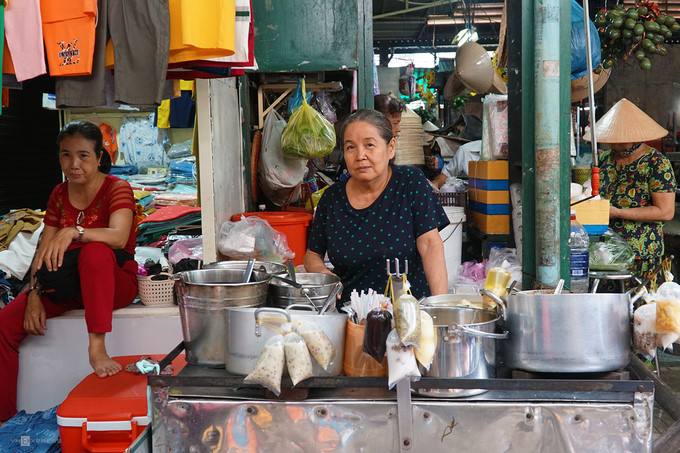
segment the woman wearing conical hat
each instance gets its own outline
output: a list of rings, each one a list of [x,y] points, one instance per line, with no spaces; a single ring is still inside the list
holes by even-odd
[[[676,180],[670,161],[661,153],[645,143],[666,136],[668,132],[627,99],[623,98],[614,105],[595,125],[596,141],[609,145],[610,149],[600,156],[601,197],[610,200],[610,227],[620,235],[625,238],[636,254],[636,260],[631,269],[636,276],[644,276],[660,264],[664,253],[663,224],[674,217]],[[590,131],[583,137],[590,141]]]

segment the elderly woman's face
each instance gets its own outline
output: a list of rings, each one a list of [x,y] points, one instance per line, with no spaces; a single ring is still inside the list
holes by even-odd
[[[610,149],[615,152],[619,152],[624,151],[630,148],[635,144],[633,143],[611,143],[613,144],[609,144]]]
[[[400,125],[402,118],[402,113],[398,113],[394,114],[386,114],[386,116],[389,120],[392,126],[393,135],[395,138],[399,136],[401,129]]]
[[[95,151],[95,142],[80,135],[66,136],[60,143],[59,159],[62,170],[70,182],[78,184],[83,184],[89,181],[98,171],[101,156],[98,158]]]
[[[362,181],[369,182],[386,174],[389,166],[389,161],[395,156],[395,139],[386,142],[381,136],[378,129],[370,123],[363,121],[357,121],[347,126],[344,136],[344,158],[350,175]]]

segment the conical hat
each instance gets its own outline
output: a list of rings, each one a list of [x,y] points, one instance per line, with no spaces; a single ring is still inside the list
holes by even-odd
[[[571,102],[574,103],[586,98],[588,95],[588,74],[578,79],[571,80]],[[598,73],[593,73],[593,83],[594,93],[596,93],[602,89],[608,80],[611,73],[611,68],[603,69]]]
[[[480,44],[470,41],[459,47],[456,53],[455,64],[455,68],[457,76],[464,85],[471,91],[481,94],[492,92],[499,94],[507,94],[507,87],[494,68],[491,58],[486,51]]]
[[[444,99],[448,101],[452,101],[458,97],[469,93],[469,90],[463,84],[457,76],[455,69],[448,79],[446,83],[443,91],[443,95]]]
[[[662,127],[640,109],[631,102],[624,98],[622,98],[603,116],[595,124],[595,132],[597,141],[601,143],[635,143],[648,141],[658,139],[668,134],[668,131]],[[584,140],[591,141],[591,133],[590,130],[583,135]]]

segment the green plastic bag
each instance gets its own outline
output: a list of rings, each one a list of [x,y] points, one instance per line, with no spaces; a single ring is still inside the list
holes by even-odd
[[[302,105],[292,113],[287,124],[282,133],[281,146],[284,156],[291,158],[317,158],[326,156],[332,152],[336,143],[336,137],[334,128],[331,124],[323,115],[307,104],[306,98],[303,98]],[[302,83],[302,92],[304,97],[305,90],[303,78]]]

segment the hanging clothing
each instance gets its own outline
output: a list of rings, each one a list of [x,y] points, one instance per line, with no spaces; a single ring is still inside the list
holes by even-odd
[[[112,164],[116,162],[115,155],[118,150],[118,143],[117,143],[115,130],[108,124],[103,123],[99,125],[99,126],[103,139],[103,146],[108,153],[111,159]]]
[[[12,56],[13,69],[18,81],[28,80],[46,73],[45,58],[43,43],[43,36],[40,5],[38,0],[15,0],[10,1],[4,12],[5,38],[7,42],[7,47]],[[7,72],[4,67],[2,72]]]
[[[97,0],[60,0],[58,1],[41,1],[41,7],[44,41],[51,76],[68,76],[87,75],[92,73],[92,68],[95,44],[95,30],[97,19]]]
[[[73,107],[89,107],[106,105],[106,45],[109,33],[117,63],[114,76],[114,101],[142,107],[159,105],[163,98],[170,40],[170,15],[167,0],[99,0],[99,13],[96,30],[94,58],[91,75],[56,78],[56,104],[58,108]]]

